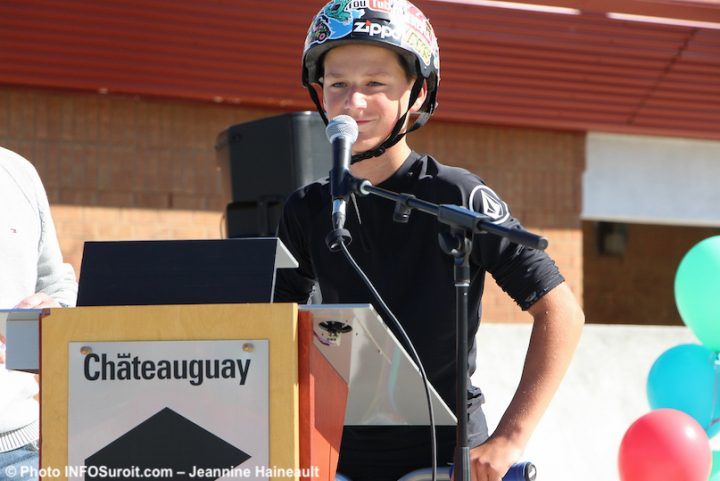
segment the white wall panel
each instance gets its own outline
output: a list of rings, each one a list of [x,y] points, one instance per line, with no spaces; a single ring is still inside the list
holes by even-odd
[[[720,226],[720,142],[674,138],[595,133],[589,133],[587,137],[586,156],[586,170],[583,176],[582,212],[581,217],[585,220],[600,220],[622,222],[701,226]]]

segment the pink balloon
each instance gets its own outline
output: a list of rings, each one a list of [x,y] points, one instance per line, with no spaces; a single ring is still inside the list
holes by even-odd
[[[673,409],[657,409],[641,417],[632,424],[624,435],[619,452],[619,467],[621,481],[707,481],[711,471],[712,461],[712,452],[709,439],[701,426],[689,414]]]

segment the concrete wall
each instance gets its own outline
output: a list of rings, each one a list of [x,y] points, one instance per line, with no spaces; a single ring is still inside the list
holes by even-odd
[[[681,343],[700,343],[685,326],[586,325],[577,351],[570,368],[557,394],[537,428],[525,452],[525,459],[533,461],[538,467],[538,481],[618,481],[617,458],[622,437],[634,421],[650,411],[646,394],[647,375],[652,364],[666,350]],[[472,381],[483,388],[486,398],[485,409],[491,430],[496,426],[517,385],[532,326],[483,323],[478,333],[478,368]],[[713,440],[714,449],[720,449],[720,440]]]
[[[720,176],[720,141],[666,137],[622,135],[590,132],[586,138],[586,170],[583,176],[582,215],[583,220],[599,220],[651,224],[711,226],[720,226],[720,212],[716,207],[720,201],[720,192],[717,188],[717,180]]]

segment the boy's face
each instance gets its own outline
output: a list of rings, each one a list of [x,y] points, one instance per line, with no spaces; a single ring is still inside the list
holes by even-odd
[[[414,79],[408,80],[397,54],[389,49],[372,45],[352,44],[333,48],[325,56],[322,95],[323,105],[329,119],[342,114],[348,115],[357,121],[359,132],[358,138],[353,147],[353,153],[368,151],[376,147],[388,137],[399,118],[405,113]],[[424,87],[410,111],[416,111],[421,107],[425,97]]]

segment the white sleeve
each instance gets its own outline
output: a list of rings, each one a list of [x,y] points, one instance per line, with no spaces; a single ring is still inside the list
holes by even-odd
[[[64,263],[49,205],[47,195],[38,174],[34,170],[33,179],[41,224],[41,235],[39,244],[36,292],[43,292],[56,300],[61,304],[67,306],[75,306],[78,288],[74,269],[70,264]]]

